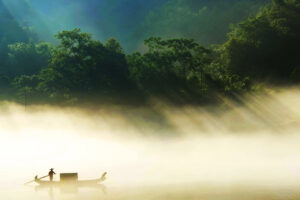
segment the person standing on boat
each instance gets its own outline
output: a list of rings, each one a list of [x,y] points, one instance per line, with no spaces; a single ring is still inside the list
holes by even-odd
[[[55,169],[51,168],[48,174],[50,178],[50,181],[53,181],[53,177],[55,173],[56,174],[53,170]]]

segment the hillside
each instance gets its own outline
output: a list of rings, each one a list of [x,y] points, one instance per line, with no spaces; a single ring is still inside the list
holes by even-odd
[[[0,1],[0,41],[2,41],[4,40],[9,43],[19,41],[26,41],[27,39],[25,32],[22,29],[16,21],[8,10],[6,6],[4,5],[2,1]]]
[[[12,14],[20,24],[31,26],[42,40],[53,41],[53,35],[59,31],[64,30],[69,30],[75,28],[81,28],[83,31],[92,33],[97,39],[104,40],[113,37],[117,38],[124,47],[127,52],[131,52],[137,50],[140,46],[145,38],[152,36],[161,36],[165,38],[178,37],[187,37],[197,39],[201,44],[206,45],[221,43],[226,40],[226,35],[229,31],[230,24],[235,24],[245,19],[251,14],[257,13],[260,7],[272,0],[164,0],[161,1],[157,0],[148,1],[138,0],[104,0],[100,1],[96,0],[67,0],[63,1],[57,0],[52,0],[46,4],[44,1],[36,0],[3,0]]]
[[[169,0],[164,6],[160,7],[155,10],[151,11],[145,19],[142,25],[139,26],[136,31],[134,37],[143,38],[155,35],[166,38],[183,37],[193,38],[199,41],[203,45],[207,46],[211,44],[220,44],[226,41],[226,35],[230,30],[230,25],[235,24],[248,18],[248,16],[256,14],[262,6],[271,1],[269,0],[212,0]]]

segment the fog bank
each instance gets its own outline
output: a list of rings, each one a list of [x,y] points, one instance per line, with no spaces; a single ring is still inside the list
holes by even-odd
[[[81,179],[99,177],[104,171],[108,171],[108,180],[104,183],[110,187],[132,187],[191,184],[215,184],[219,185],[238,184],[245,184],[279,186],[297,186],[300,182],[300,162],[299,131],[300,107],[298,103],[300,99],[300,90],[296,88],[269,91],[268,95],[252,94],[242,99],[243,105],[224,100],[224,104],[216,108],[200,107],[174,107],[165,105],[161,103],[148,108],[101,107],[93,111],[76,108],[62,108],[47,106],[34,106],[25,108],[21,105],[2,103],[0,110],[0,159],[6,162],[2,164],[0,174],[2,178],[0,184],[7,187],[13,187],[31,179],[36,175],[43,176],[51,166],[58,172],[78,172]]]

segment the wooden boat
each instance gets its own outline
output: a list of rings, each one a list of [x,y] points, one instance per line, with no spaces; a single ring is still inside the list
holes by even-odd
[[[77,173],[67,174],[60,174],[60,181],[46,181],[42,180],[36,176],[34,180],[34,182],[35,182],[41,186],[77,186],[81,187],[88,186],[86,187],[97,185],[100,183],[102,183],[106,178],[106,173],[107,172],[103,173],[101,177],[97,179],[85,180],[78,180],[78,176]],[[68,175],[69,176],[64,176],[64,175]]]

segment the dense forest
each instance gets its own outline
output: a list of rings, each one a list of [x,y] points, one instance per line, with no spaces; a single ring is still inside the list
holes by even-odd
[[[229,30],[229,25],[232,17],[234,22],[239,18],[233,14],[226,16],[226,27],[220,27],[220,31],[214,28],[224,16],[220,15],[217,19],[203,28],[203,33],[199,33],[201,26],[192,25],[186,36],[173,39],[165,35],[162,27],[161,37],[154,36],[150,31],[148,39],[145,39],[142,51],[127,54],[117,39],[111,38],[102,43],[90,34],[78,29],[60,31],[56,35],[59,44],[53,44],[42,42],[38,39],[38,35],[31,28],[19,26],[7,9],[0,4],[1,13],[0,24],[0,88],[2,100],[12,100],[28,104],[41,103],[78,104],[107,102],[118,103],[145,103],[152,97],[163,99],[175,103],[192,103],[213,102],[219,94],[230,96],[253,90],[258,83],[283,84],[293,84],[300,81],[300,63],[298,58],[300,42],[300,2],[296,0],[276,0],[261,7],[258,13],[250,15],[250,11],[245,12],[239,16],[249,15],[237,24],[232,26],[225,39],[223,31]],[[185,18],[171,17],[170,21],[159,21],[166,24],[171,30],[177,28],[184,30]],[[170,3],[164,5],[156,15],[167,14],[164,10],[177,5],[183,5],[182,1],[178,1],[174,4]],[[207,12],[210,8],[208,4],[197,14],[208,17],[219,9]],[[189,9],[201,6],[195,1],[190,1]],[[194,24],[198,24],[198,20],[203,18],[188,12],[193,16]],[[254,10],[258,4],[249,4],[247,6]],[[157,21],[153,14],[147,21]],[[141,24],[141,28],[149,26],[149,22]],[[183,20],[176,23],[171,20]],[[158,24],[154,26],[165,27]],[[185,17],[190,18],[190,14]]]

